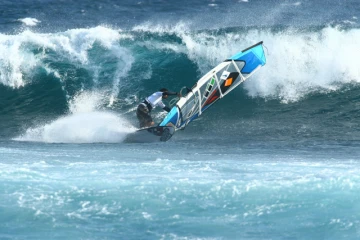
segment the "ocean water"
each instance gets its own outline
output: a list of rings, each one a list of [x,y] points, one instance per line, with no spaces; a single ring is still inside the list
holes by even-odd
[[[176,239],[180,240],[249,239],[284,239],[288,240],[313,239],[360,239],[360,126],[360,69],[356,54],[360,52],[360,1],[331,0],[208,0],[184,1],[164,0],[114,1],[66,0],[0,1],[0,239]],[[124,143],[125,136],[137,129],[136,106],[145,97],[163,87],[177,92],[184,86],[190,87],[204,74],[223,60],[260,41],[264,41],[267,64],[240,86],[167,142],[142,144]],[[156,109],[152,114],[159,123],[166,113]]]

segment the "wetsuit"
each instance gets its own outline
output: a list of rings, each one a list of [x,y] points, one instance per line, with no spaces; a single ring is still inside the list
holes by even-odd
[[[136,114],[140,124],[140,128],[147,127],[151,126],[151,124],[153,121],[152,117],[151,117],[150,113],[152,109],[158,106],[168,112],[170,111],[170,108],[165,105],[162,101],[162,97],[165,95],[176,95],[179,93],[173,92],[168,92],[170,91],[163,92],[159,91],[154,93],[148,97],[144,99],[144,101],[139,104],[137,108]]]

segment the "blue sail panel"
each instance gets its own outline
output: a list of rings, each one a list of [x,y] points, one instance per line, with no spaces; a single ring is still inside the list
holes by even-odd
[[[159,125],[160,126],[168,126],[169,123],[173,124],[173,126],[176,126],[179,118],[179,112],[177,107],[175,105],[171,110]]]
[[[262,42],[260,42],[252,47],[248,48],[245,50],[234,55],[226,61],[232,60],[237,61],[241,61],[245,63],[245,66],[241,69],[241,73],[244,74],[248,74],[255,70],[259,65],[263,66],[267,63],[266,62],[265,54],[263,49]]]

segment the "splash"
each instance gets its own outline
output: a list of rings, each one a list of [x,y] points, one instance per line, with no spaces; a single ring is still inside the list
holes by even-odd
[[[258,96],[266,98],[278,98],[285,102],[297,101],[308,94],[316,92],[321,92],[326,93],[338,90],[346,84],[353,83],[360,83],[360,70],[358,67],[355,53],[360,51],[360,31],[356,29],[350,30],[342,30],[335,28],[328,27],[319,32],[299,33],[284,32],[279,34],[262,33],[261,37],[268,48],[267,64],[265,68],[258,72],[251,81],[245,82],[245,87],[248,91],[250,96]]]
[[[113,113],[105,112],[89,112],[85,113],[79,113],[63,117],[43,126],[29,129],[21,136],[13,139],[19,141],[30,141],[52,143],[100,143],[98,142],[107,143],[118,143],[123,141],[127,134],[135,131],[135,128],[130,125],[127,121]]]
[[[93,112],[102,108],[102,107],[106,101],[106,93],[101,91],[81,91],[75,95],[69,102],[69,109],[72,114],[81,113],[88,113]]]

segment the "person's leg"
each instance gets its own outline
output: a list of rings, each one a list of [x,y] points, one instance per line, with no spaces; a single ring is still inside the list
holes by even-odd
[[[136,115],[138,119],[140,128],[146,127],[145,126],[144,111],[144,106],[140,104],[137,108],[136,113]]]
[[[146,113],[145,122],[146,122],[146,126],[149,127],[153,126],[155,123],[154,123],[152,118],[149,113]]]
[[[140,127],[140,128],[149,127],[153,125],[154,123],[149,113],[148,109],[144,105],[140,104],[137,109],[136,114],[139,121]]]

